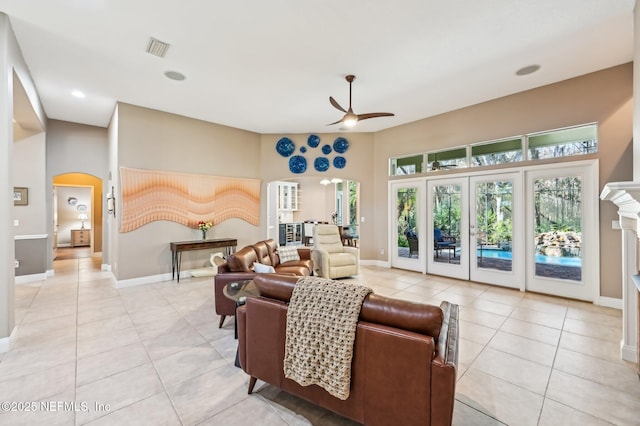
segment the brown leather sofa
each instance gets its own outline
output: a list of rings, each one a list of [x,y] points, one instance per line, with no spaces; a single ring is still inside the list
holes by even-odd
[[[458,355],[458,306],[447,301],[438,306],[415,303],[370,294],[363,303],[357,328],[352,365],[350,396],[345,400],[336,399],[319,386],[313,385],[304,387],[284,377],[284,360],[287,306],[298,277],[258,274],[254,280],[262,296],[248,298],[245,305],[238,308],[239,362],[244,371],[251,376],[249,383],[249,394],[253,391],[257,378],[301,398],[365,425],[451,425],[453,413]]]
[[[226,316],[233,316],[235,312],[235,303],[223,295],[223,287],[229,283],[253,279],[256,274],[254,270],[254,262],[273,267],[278,274],[283,274],[299,276],[305,276],[312,275],[313,265],[311,258],[311,249],[307,247],[298,247],[297,249],[300,260],[281,263],[278,253],[278,245],[272,238],[245,247],[228,256],[226,262],[218,267],[218,271],[214,279],[215,306],[216,314],[220,315],[219,328],[223,325]]]

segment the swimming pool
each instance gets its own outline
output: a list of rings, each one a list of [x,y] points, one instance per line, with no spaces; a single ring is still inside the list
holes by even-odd
[[[535,257],[535,263],[550,264],[564,266],[581,267],[581,258],[577,257],[570,257],[548,256],[537,254]],[[492,249],[477,249],[477,256],[479,257],[511,260],[512,256],[512,252]]]

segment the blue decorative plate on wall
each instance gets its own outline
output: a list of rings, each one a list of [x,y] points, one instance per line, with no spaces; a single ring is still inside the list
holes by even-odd
[[[292,173],[300,174],[305,172],[307,168],[307,162],[304,156],[296,155],[292,156],[289,160],[289,168]]]
[[[292,155],[295,149],[295,145],[290,139],[286,137],[282,137],[277,143],[276,145],[276,149],[279,154],[285,157]]]
[[[326,155],[327,155],[332,152],[332,149],[330,145],[326,144],[322,146],[322,152]]]
[[[305,146],[301,146],[303,147],[300,147],[300,151],[301,153],[305,153],[307,152],[307,148]]]
[[[333,144],[333,148],[336,152],[341,154],[346,152],[347,151],[349,147],[349,143],[346,139],[342,137],[337,137],[339,138],[336,138]]]
[[[310,147],[315,148],[319,145],[320,141],[320,137],[316,135],[312,134],[308,136],[308,140],[307,142]]]
[[[325,157],[317,157],[314,162],[314,166],[317,171],[324,172],[328,170],[330,165],[329,160]]]
[[[344,157],[340,156],[336,156],[333,160],[333,164],[335,168],[340,169],[344,168],[346,164],[346,160]]]

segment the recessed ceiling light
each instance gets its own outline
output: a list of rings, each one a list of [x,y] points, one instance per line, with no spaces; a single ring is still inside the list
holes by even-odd
[[[521,76],[523,76],[531,74],[537,72],[541,67],[540,65],[536,64],[532,65],[526,66],[516,71],[516,75]]]
[[[175,71],[167,71],[164,73],[167,78],[178,81],[182,81],[186,79],[186,76],[183,74],[179,72]]]
[[[86,96],[83,92],[78,90],[75,90],[70,93],[75,97],[80,98],[85,98]]]

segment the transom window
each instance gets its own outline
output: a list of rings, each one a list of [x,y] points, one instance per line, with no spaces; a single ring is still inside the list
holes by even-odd
[[[597,153],[598,142],[597,133],[597,123],[524,135],[467,145],[440,151],[434,151],[402,157],[390,158],[390,176],[397,176],[460,168],[490,166],[532,160],[539,160]]]

